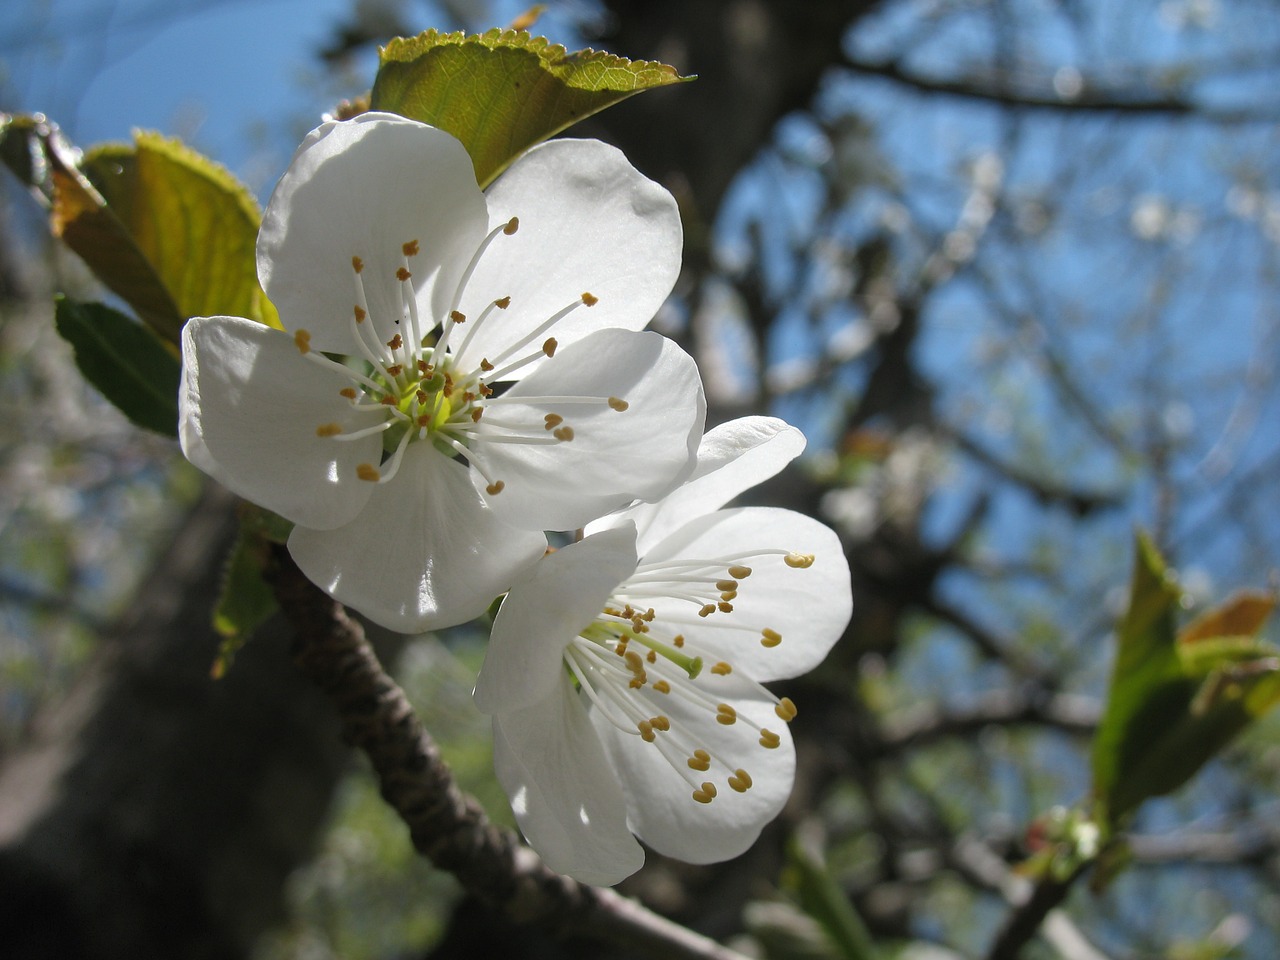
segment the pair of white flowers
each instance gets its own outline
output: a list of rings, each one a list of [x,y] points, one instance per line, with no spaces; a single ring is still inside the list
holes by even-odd
[[[333,596],[393,630],[413,632],[472,620],[505,592],[474,698],[494,718],[495,765],[523,832],[551,867],[589,883],[614,884],[644,862],[635,834],[656,850],[698,863],[726,859],[745,850],[791,792],[795,757],[786,727],[796,708],[760,685],[812,669],[841,634],[850,613],[849,573],[838,540],[826,526],[789,510],[721,508],[734,496],[778,471],[804,447],[800,431],[766,417],[740,419],[702,435],[705,402],[694,361],[664,337],[642,330],[666,298],[680,270],[681,226],[672,196],[637,172],[617,150],[596,141],[556,140],[531,149],[482,194],[463,146],[441,130],[390,115],[372,113],[323,125],[306,138],[267,205],[258,241],[258,273],[288,332],[232,317],[195,318],[184,327],[179,436],[188,459],[236,492],[295,523],[288,549],[304,573]],[[548,553],[546,531],[582,530],[584,537]]]

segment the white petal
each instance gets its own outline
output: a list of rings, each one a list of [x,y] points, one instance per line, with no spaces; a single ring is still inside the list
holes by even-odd
[[[593,713],[596,729],[623,786],[631,830],[656,851],[689,863],[719,862],[741,854],[755,841],[764,825],[779,813],[789,797],[794,778],[794,748],[787,726],[774,715],[771,701],[746,693],[736,684],[739,695],[726,700],[738,711],[738,721],[730,726],[721,725],[705,710],[697,710],[672,694],[661,700],[662,713],[670,719],[671,731],[656,734],[682,746],[677,762],[697,748],[707,750],[715,760],[705,774],[686,769],[682,772],[696,780],[713,782],[717,791],[713,802],[705,804],[692,799],[693,787],[660,751],[659,745],[622,732]],[[727,780],[740,768],[752,778],[752,786],[742,794],[732,789]],[[764,727],[778,734],[780,746],[769,750],[759,745],[759,728]],[[736,687],[731,678],[719,678],[727,688]]]
[[[382,414],[356,411],[338,392],[351,383],[344,375],[307,362],[288,335],[243,318],[193,318],[183,327],[183,373],[180,391],[180,441],[190,460],[237,494],[297,523],[323,530],[344,525],[362,509],[371,491],[355,478],[357,464],[379,459],[382,441],[377,435],[346,442],[316,435],[317,427],[335,422],[345,431],[377,424]]]
[[[296,527],[289,539],[289,551],[305,575],[332,596],[389,629],[409,633],[458,624],[482,614],[495,597],[544,552],[546,543],[543,534],[517,530],[499,521],[477,495],[464,466],[449,459],[425,443],[412,443],[406,450],[398,474],[386,484],[368,484],[373,490],[366,508],[351,523],[330,532]]]
[[[703,436],[697,455],[697,463],[689,481],[655,504],[641,503],[604,518],[588,527],[587,532],[633,520],[639,532],[638,547],[642,555],[659,541],[691,520],[716,510],[744,491],[773,476],[803,451],[806,441],[801,431],[776,418],[761,416],[748,416],[718,425]]]
[[[612,327],[639,330],[651,320],[675,284],[681,265],[682,233],[678,209],[670,193],[635,170],[620,151],[599,141],[560,139],[536,146],[519,159],[487,192],[491,226],[519,217],[519,229],[513,236],[499,236],[480,263],[464,295],[461,310],[469,317],[477,316],[491,302],[510,295],[511,307],[478,330],[467,349],[464,365],[477,365],[481,357],[494,357],[587,291],[599,300],[593,307],[580,306],[552,330],[563,347],[592,331]]]
[[[852,608],[850,572],[839,538],[828,526],[802,514],[778,508],[749,507],[719,511],[693,521],[661,543],[642,558],[643,565],[676,559],[748,555],[760,549],[782,549],[815,556],[812,565],[805,569],[789,567],[779,555],[743,560],[753,572],[739,583],[731,612],[698,617],[696,604],[672,599],[650,600],[659,623],[686,634],[690,653],[711,654],[760,681],[789,678],[807,672],[821,662],[847,626]],[[767,648],[761,642],[764,627],[779,633],[783,641]]]
[[[569,641],[600,615],[612,589],[635,570],[634,528],[627,526],[576,542],[543,557],[510,591],[496,616],[485,658],[477,680],[474,696],[477,707],[487,713],[503,713],[523,709],[546,697],[564,677],[563,652]]]
[[[351,319],[355,298],[353,255],[364,260],[363,281],[370,313],[384,342],[391,338],[401,314],[396,273],[402,265],[402,244],[417,239],[421,250],[409,263],[427,329],[447,310],[464,269],[484,235],[487,220],[484,198],[476,184],[471,159],[455,137],[426,125],[387,114],[367,113],[346,121],[326,123],[311,133],[301,145],[267,205],[258,239],[258,276],[288,330],[307,329],[317,350],[352,354]]]
[[[513,386],[491,409],[496,420],[518,422],[521,434],[551,437],[543,420],[548,413],[561,416],[573,432],[572,440],[547,445],[503,443],[488,439],[476,450],[492,476],[505,482],[503,492],[489,498],[492,507],[512,524],[552,530],[571,530],[634,499],[651,500],[662,496],[688,475],[705,418],[705,402],[696,363],[675,344],[654,332],[600,331],[560,351],[538,371]],[[588,404],[544,402],[538,398],[558,396],[625,399],[629,407],[619,412],[602,401]]]
[[[547,698],[524,710],[494,718],[494,756],[497,778],[509,796],[516,819],[527,840],[551,869],[588,884],[611,886],[642,867],[645,854],[628,829],[623,795],[578,697],[565,676]]]

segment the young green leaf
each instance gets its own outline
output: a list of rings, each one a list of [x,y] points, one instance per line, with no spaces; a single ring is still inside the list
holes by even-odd
[[[1274,604],[1273,598],[1249,593],[1233,598],[1175,634],[1175,617],[1181,595],[1150,540],[1139,536],[1129,609],[1118,628],[1119,645],[1107,705],[1093,744],[1094,792],[1103,822],[1114,827],[1150,797],[1163,795],[1181,786],[1253,720],[1280,702],[1280,651],[1257,637]]]
[[[257,282],[255,248],[260,215],[253,197],[228,171],[176,140],[145,132],[136,132],[134,145],[103,145],[87,152],[81,169],[151,265],[173,299],[182,320],[192,316],[228,315],[248,317],[278,327],[280,323]]]
[[[392,112],[442,128],[459,139],[472,157],[478,183],[484,187],[524,151],[581,120],[640,91],[688,80],[669,66],[657,62],[635,61],[589,49],[573,53],[523,31],[494,29],[479,35],[430,31],[413,38],[392,40],[381,52],[381,65],[372,89],[371,109]]]
[[[223,314],[246,316],[279,327],[279,321],[256,280],[255,245],[259,214],[252,196],[227,171],[177,142],[153,134],[137,133],[135,145],[111,145],[94,148],[82,159],[55,124],[41,116],[0,116],[0,159],[49,206],[51,232],[83,259],[97,277],[161,337],[176,344],[182,324],[191,316]]]
[[[59,296],[56,302],[56,329],[74,348],[77,366],[86,380],[138,425],[172,437],[177,435],[177,398],[180,375],[179,360],[171,348],[162,343],[152,331],[127,316],[99,303],[82,304]]]
[[[1105,804],[1106,815],[1114,821],[1135,805],[1138,798],[1126,796],[1133,788],[1131,772],[1160,732],[1169,728],[1183,711],[1194,689],[1194,683],[1185,677],[1174,649],[1174,618],[1182,594],[1169,575],[1153,543],[1144,535],[1138,534],[1128,610],[1117,629],[1118,645],[1106,709],[1094,738],[1092,759],[1095,795]]]

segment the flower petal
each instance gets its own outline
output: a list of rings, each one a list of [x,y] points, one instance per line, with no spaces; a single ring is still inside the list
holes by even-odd
[[[740,493],[773,476],[803,451],[806,442],[803,432],[779,419],[762,416],[748,416],[718,425],[703,436],[697,455],[697,463],[689,480],[657,503],[640,503],[599,520],[587,527],[587,532],[634,520],[639,531],[638,548],[642,556],[659,541],[691,520],[720,508]]]
[[[600,615],[612,589],[635,570],[634,527],[626,526],[574,543],[541,558],[525,577],[512,586],[497,615],[474,693],[476,705],[483,712],[497,714],[523,709],[548,696],[565,675],[562,654],[569,641]]]
[[[682,231],[677,205],[668,191],[637,172],[618,149],[598,141],[559,139],[534,147],[518,160],[487,192],[491,228],[518,216],[520,229],[512,236],[500,236],[480,262],[464,294],[460,310],[472,318],[497,299],[511,296],[511,307],[476,331],[461,361],[463,366],[477,365],[481,357],[494,358],[588,291],[599,301],[593,307],[580,306],[555,326],[554,334],[563,347],[595,330],[613,327],[639,331],[660,308],[677,279],[681,265]]]
[[[369,488],[355,479],[358,463],[378,459],[382,447],[379,435],[345,442],[316,434],[321,425],[336,424],[345,431],[376,424],[381,414],[358,411],[338,392],[350,383],[342,374],[307,362],[288,335],[240,317],[193,318],[184,326],[182,382],[179,393],[181,444],[191,461],[239,495],[304,526],[327,530],[344,524],[356,516],[369,498]]]
[[[730,677],[720,678],[727,702],[737,710],[737,722],[725,727],[707,715],[705,707],[694,707],[678,696],[664,697],[662,713],[670,720],[670,732],[659,732],[656,736],[683,742],[679,750],[686,754],[699,747],[712,755],[712,767],[703,774],[677,768],[662,754],[660,745],[623,732],[592,712],[596,730],[622,784],[631,830],[657,852],[691,863],[719,862],[741,854],[755,841],[764,825],[779,813],[789,797],[794,779],[794,748],[787,725],[775,716],[771,702]],[[711,781],[716,787],[716,797],[708,804],[694,800],[692,781]],[[740,794],[727,781],[740,768],[751,776],[752,786]],[[779,735],[779,746],[769,750],[760,745],[758,737],[762,726]]]
[[[753,572],[739,582],[730,613],[718,611],[700,618],[696,604],[669,598],[649,600],[657,614],[657,622],[686,634],[690,650],[706,657],[708,652],[760,682],[795,677],[818,665],[841,636],[850,618],[852,605],[850,571],[839,538],[829,527],[805,515],[778,508],[750,507],[718,511],[693,521],[648,552],[641,561],[646,566],[672,560],[740,556]],[[808,568],[791,567],[780,555],[750,557],[755,552],[771,549],[789,550],[815,558]],[[781,636],[781,642],[768,647],[761,642],[765,627]]]
[[[645,854],[627,826],[623,794],[578,696],[562,672],[562,679],[548,697],[526,709],[494,718],[494,758],[497,777],[509,797],[520,828],[531,845],[551,869],[588,884],[611,886],[642,867]]]
[[[600,331],[556,353],[549,362],[486,406],[485,424],[513,424],[514,430],[494,426],[474,448],[490,475],[505,482],[502,492],[489,498],[490,505],[512,524],[552,530],[571,530],[633,499],[650,500],[662,496],[689,474],[705,416],[705,400],[695,362],[675,344],[654,332]],[[550,439],[569,427],[571,440],[547,444],[503,443],[500,436],[512,433]],[[592,398],[588,403],[563,403],[549,397]],[[605,402],[612,396],[628,403],[621,412]]]
[[[384,113],[367,113],[346,121],[326,123],[312,132],[301,145],[267,205],[258,239],[258,276],[288,330],[308,329],[314,349],[352,354],[351,317],[356,300],[352,256],[363,259],[362,277],[370,314],[383,341],[391,338],[402,313],[396,272],[403,264],[402,244],[417,239],[420,252],[410,260],[410,269],[428,330],[447,310],[466,266],[485,233],[488,213],[468,154],[454,137],[430,126]]]
[[[289,550],[302,572],[330,595],[387,628],[408,633],[462,623],[482,614],[495,597],[546,550],[543,534],[513,529],[498,519],[477,494],[465,468],[422,442],[407,447],[398,474],[388,483],[374,485],[366,508],[350,524],[325,532],[296,526],[288,542]]]

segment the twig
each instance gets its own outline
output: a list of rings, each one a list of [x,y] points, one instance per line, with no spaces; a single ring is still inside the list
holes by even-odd
[[[464,888],[516,922],[535,923],[555,935],[589,935],[649,952],[656,957],[690,960],[746,960],[736,953],[607,889],[590,887],[554,873],[511,833],[493,826],[476,800],[462,793],[429,734],[424,729],[402,691],[383,670],[358,623],[349,618],[344,608],[306,580],[283,548],[279,548],[271,575],[277,600],[296,632],[292,656],[303,673],[330,697],[340,716],[345,740],[367,753],[379,781],[383,797],[408,825],[414,847],[438,867],[453,873]]]
[[[1088,868],[1088,864],[1083,864],[1066,878],[1043,877],[1035,883],[1015,873],[981,841],[970,835],[958,839],[951,852],[950,860],[960,873],[980,885],[999,891],[1012,908],[984,960],[1017,960],[1022,950],[1039,932],[1065,960],[1109,960],[1106,956],[1090,943],[1064,911],[1058,908],[1065,900],[1072,887]]]
[[[887,752],[896,752],[906,748],[927,745],[944,738],[970,735],[990,726],[1041,725],[1075,735],[1090,736],[1096,729],[1100,709],[1095,699],[1064,693],[1034,695],[1006,689],[999,689],[980,694],[970,706],[949,709],[930,703],[916,705],[886,718],[882,724],[880,748]]]

